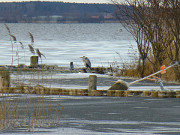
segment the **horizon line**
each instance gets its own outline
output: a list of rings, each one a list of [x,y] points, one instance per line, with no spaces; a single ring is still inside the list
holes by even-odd
[[[111,3],[106,2],[100,3],[95,3],[81,2],[68,2],[53,0],[55,1],[45,0],[25,0],[23,1],[13,0],[11,1],[0,1],[0,3],[11,3],[15,2],[19,3],[26,2],[58,2],[67,3],[71,3],[84,4],[113,4]]]

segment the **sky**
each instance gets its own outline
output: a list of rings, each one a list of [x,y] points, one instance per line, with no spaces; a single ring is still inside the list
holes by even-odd
[[[0,2],[10,2],[14,1],[18,2],[27,1],[56,1],[69,2],[83,3],[111,3],[111,0],[0,0]]]

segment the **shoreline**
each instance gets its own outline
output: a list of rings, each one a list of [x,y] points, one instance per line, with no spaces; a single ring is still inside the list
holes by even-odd
[[[85,92],[82,91],[83,95],[87,95],[87,93],[89,94],[90,93],[86,91],[88,87],[89,79],[89,75],[93,75],[97,76],[97,91],[94,92],[97,93],[101,90],[105,90],[107,94],[109,88],[118,80],[120,79],[128,83],[132,82],[137,79],[135,78],[129,77],[115,76],[111,76],[107,73],[110,69],[109,68],[95,67],[91,68],[94,69],[91,73],[83,72],[86,68],[80,68],[72,70],[66,67],[58,67],[42,65],[40,69],[38,65],[36,68],[22,67],[14,66],[13,69],[10,65],[9,70],[6,69],[6,71],[13,71],[11,72],[10,73],[10,79],[8,79],[9,84],[12,88],[13,89],[10,88],[11,93],[23,93],[30,94],[35,93],[37,92],[29,92],[34,90],[35,89],[38,91],[41,89],[43,94],[44,93],[51,93],[51,88],[53,92],[54,91],[58,91],[56,90],[59,89],[58,94],[63,93],[59,92],[66,89],[69,96],[70,91],[79,90],[85,90]],[[140,93],[142,94],[142,91],[150,91],[154,92],[155,91],[161,92],[160,89],[159,84],[149,80],[144,80],[130,87],[127,91],[141,91]],[[164,86],[165,88],[165,92],[171,92],[180,91],[180,84],[175,82],[169,82],[163,81]],[[13,92],[14,87],[16,90],[16,92]],[[104,95],[102,92],[100,95]],[[30,88],[32,90],[27,90]],[[41,93],[40,91],[36,93]],[[98,71],[103,71],[103,73],[101,72]],[[134,96],[134,92],[133,93]]]

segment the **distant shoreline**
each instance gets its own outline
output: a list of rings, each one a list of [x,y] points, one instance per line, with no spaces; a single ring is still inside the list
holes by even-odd
[[[104,23],[115,22],[119,20],[116,17],[116,9],[114,5],[112,4],[107,4],[83,3],[75,3],[57,2],[55,1],[51,2],[41,1],[43,2],[37,1],[25,1],[23,2],[0,2],[0,22],[3,23],[22,23],[20,22],[27,23]]]
[[[77,23],[81,24],[82,23],[88,23],[86,24],[91,23],[95,23],[93,24],[98,23],[123,23],[123,22],[118,20],[114,21],[113,20],[111,21],[107,21],[93,22],[86,22],[72,21],[64,21],[60,22],[52,21],[28,21],[28,22],[26,21],[22,21],[12,22],[0,21],[0,23],[35,23],[39,24],[43,23],[52,24],[64,24]]]

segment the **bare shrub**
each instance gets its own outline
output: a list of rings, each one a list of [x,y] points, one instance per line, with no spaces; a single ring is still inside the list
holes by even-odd
[[[163,64],[166,64],[168,58],[168,65],[175,61],[180,61],[180,32],[180,5],[178,0],[149,0],[148,1],[144,0],[127,0],[123,3],[119,1],[113,0],[111,1],[116,5],[117,9],[116,14],[120,21],[122,21],[123,26],[132,34],[135,39],[139,53],[140,57],[142,60],[142,71],[141,76],[144,76],[145,69],[146,59],[152,64],[153,68],[153,72],[157,71]],[[180,76],[179,67],[174,67],[174,71],[176,75],[174,80],[180,80]]]

